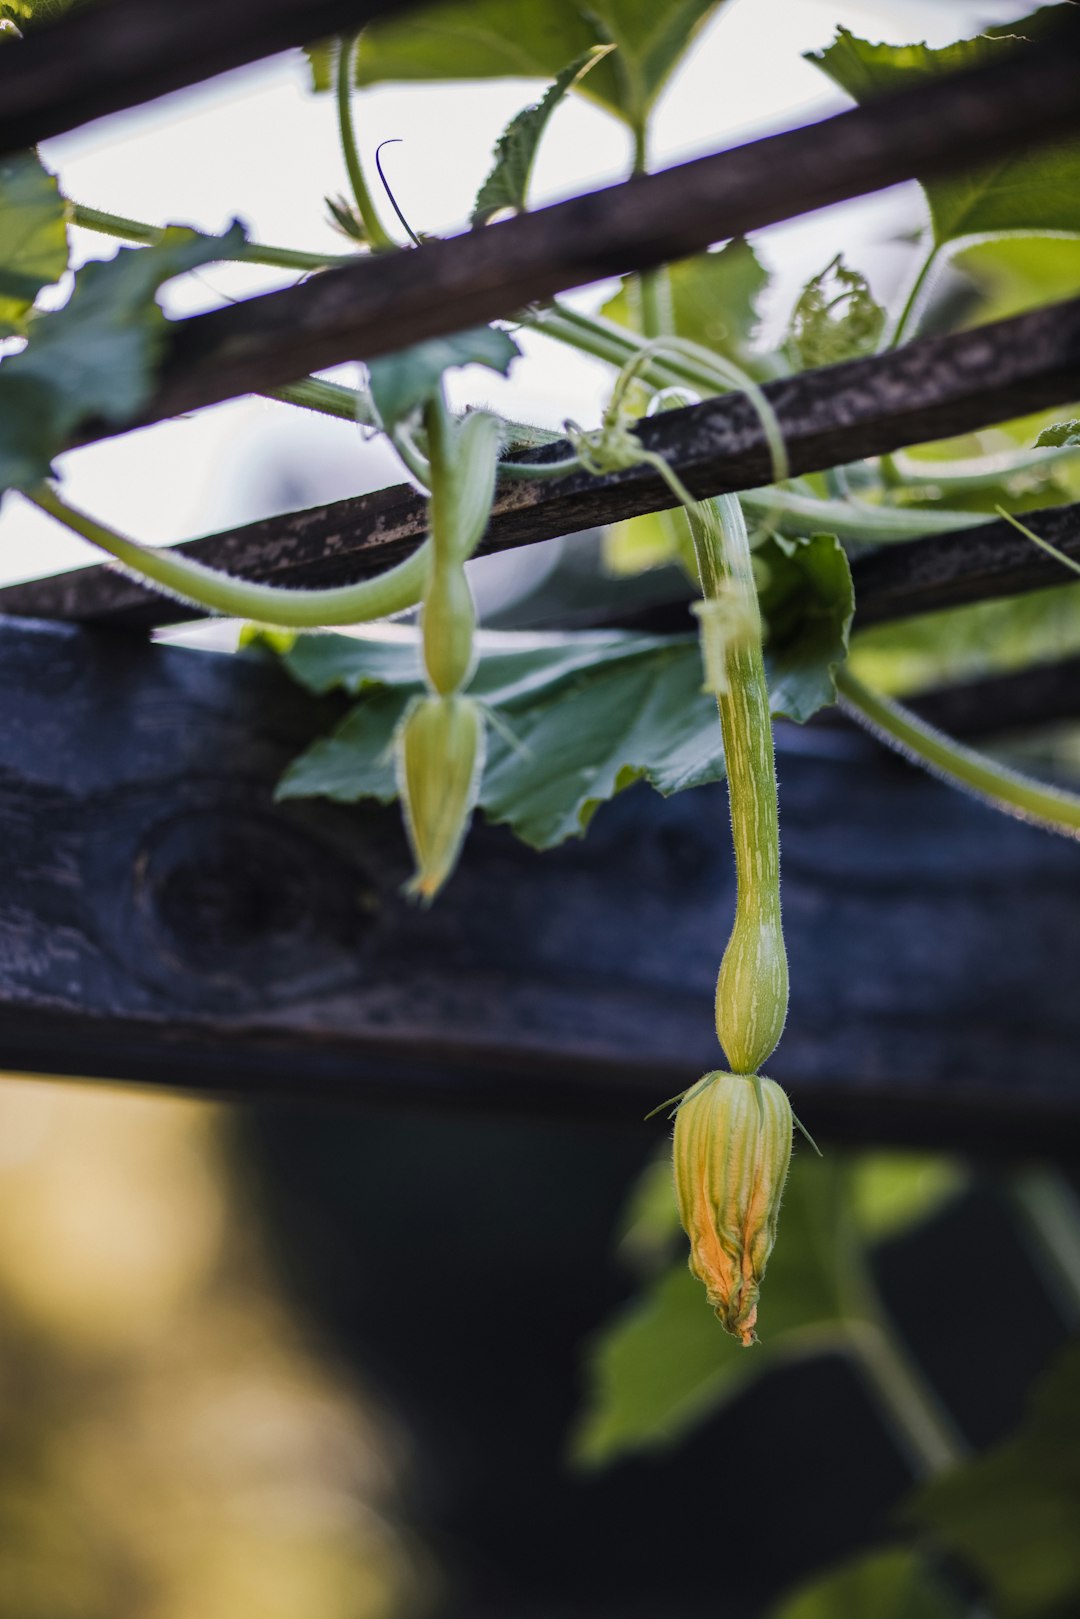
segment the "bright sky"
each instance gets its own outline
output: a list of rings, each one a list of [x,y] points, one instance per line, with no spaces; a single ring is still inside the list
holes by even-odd
[[[302,248],[343,250],[326,222],[323,196],[347,190],[331,99],[310,94],[303,57],[295,51],[43,144],[41,152],[69,197],[128,217],[218,231],[237,215],[259,241]],[[146,543],[168,543],[281,511],[326,502],[401,479],[394,454],[348,425],[250,397],[67,455],[60,460],[65,496]],[[845,103],[801,53],[828,43],[838,22],[872,38],[940,43],[1024,13],[1023,0],[730,0],[668,90],[655,119],[654,163],[658,167],[825,115]],[[452,233],[462,228],[499,131],[517,110],[537,98],[537,82],[522,80],[449,87],[391,86],[359,94],[355,109],[365,159],[383,139],[402,138],[383,160],[404,212],[418,230]],[[884,296],[903,278],[912,248],[889,238],[920,220],[916,199],[898,203],[895,193],[764,232],[754,242],[778,275],[769,319],[780,322],[802,282],[826,263],[840,244]],[[627,172],[628,141],[619,124],[573,96],[557,110],[541,151],[533,197],[538,203],[620,178]],[[585,422],[596,417],[608,385],[606,369],[542,339],[525,337],[526,359],[515,366],[506,411],[557,428],[568,413]],[[101,559],[97,553],[10,494],[0,515],[0,581],[26,578]],[[167,310],[175,316],[288,283],[282,272],[216,266],[170,289]],[[458,396],[499,402],[508,392],[489,372],[460,373]],[[112,256],[113,242],[78,229],[72,232],[77,259]],[[600,302],[594,287],[576,295],[588,307]]]

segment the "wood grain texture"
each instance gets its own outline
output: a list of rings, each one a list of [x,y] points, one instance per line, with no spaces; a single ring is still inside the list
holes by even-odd
[[[1054,39],[1018,49],[1000,64],[942,78],[811,125],[587,194],[484,229],[392,256],[379,256],[317,276],[301,285],[177,323],[158,388],[138,421],[155,421],[249,391],[273,388],[304,374],[349,359],[372,358],[412,343],[505,316],[570,287],[680,259],[719,241],[911,178],[940,176],[1080,129],[1080,19],[1067,8]]]
[[[479,827],[448,893],[427,913],[400,899],[407,852],[395,811],[272,804],[272,787],[286,760],[331,718],[268,665],[66,626],[5,623],[0,630],[6,721],[0,741],[0,1068],[113,1079],[251,1099],[339,1097],[356,1103],[620,1120],[628,1124],[716,1061],[710,996],[735,894],[722,788],[693,791],[668,802],[636,789],[599,812],[586,842],[536,856],[499,829]],[[1080,850],[956,795],[848,732],[783,730],[780,742],[786,920],[793,967],[791,1022],[769,1070],[790,1085],[801,1113],[828,1137],[1080,1152],[1080,1087],[1073,1057],[1080,1031],[1075,982]]]
[[[6,41],[0,53],[0,153],[14,152],[105,115],[126,109],[285,49],[359,27],[381,15],[406,8],[410,0],[258,0],[116,0],[95,0],[94,4],[56,22],[32,29],[20,43]]]
[[[793,472],[804,473],[970,430],[1080,398],[1080,299],[972,330],[918,341],[892,353],[820,369],[767,385],[766,391],[784,433]],[[410,486],[400,485],[334,504],[273,518],[188,543],[188,554],[238,575],[290,587],[314,587],[367,578],[407,556],[426,530],[425,502]],[[992,595],[1055,583],[1062,569],[1008,525],[996,522],[964,534],[895,547],[858,565],[860,613],[866,623]],[[507,482],[501,486],[481,552],[499,551],[673,505],[669,487],[646,467],[599,478],[580,473],[560,480]],[[745,395],[736,393],[649,418],[636,426],[645,447],[664,456],[696,496],[761,486],[769,480],[772,465],[757,415]],[[101,566],[0,590],[0,613],[137,627],[181,621],[192,611]],[[1076,507],[1031,515],[1030,521],[1070,555],[1080,556]],[[532,461],[559,460],[571,452],[562,441],[519,458]]]

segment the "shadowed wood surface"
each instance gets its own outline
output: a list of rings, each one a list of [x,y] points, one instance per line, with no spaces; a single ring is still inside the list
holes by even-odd
[[[0,53],[0,153],[16,151],[102,116],[129,108],[285,49],[343,31],[352,31],[381,15],[407,9],[407,0],[291,0],[154,0],[95,0],[94,4],[51,24],[32,29],[21,42],[6,40]]]
[[[304,374],[348,359],[377,357],[409,344],[504,316],[563,290],[692,255],[721,240],[915,177],[929,178],[995,160],[1027,144],[1043,142],[1080,129],[1080,19],[1067,8],[1053,39],[1019,48],[1000,64],[942,78],[811,125],[590,193],[501,223],[396,255],[371,257],[290,288],[176,323],[158,388],[134,425],[155,421],[249,391],[273,388]]]
[[[636,1128],[643,1112],[716,1062],[711,1003],[714,972],[731,922],[733,879],[723,789],[697,789],[666,803],[637,789],[600,811],[586,841],[536,856],[500,829],[478,828],[448,893],[427,913],[399,898],[408,858],[395,810],[272,804],[272,787],[287,760],[332,718],[269,665],[52,624],[0,626],[0,676],[8,699],[0,765],[4,833],[0,892],[0,1068],[116,1079],[247,1098],[345,1098],[359,1103],[620,1120]],[[1080,849],[960,797],[845,731],[782,729],[780,743],[786,922],[793,967],[792,1018],[769,1071],[789,1084],[803,1114],[828,1137],[1080,1152],[1080,1090],[1073,1056],[1080,1031],[1075,981]]]
[[[1079,299],[965,332],[921,340],[890,354],[823,368],[770,384],[765,388],[784,434],[793,473],[804,473],[981,427],[1080,397],[1080,303]],[[186,553],[239,576],[291,587],[325,586],[371,576],[407,556],[426,530],[426,503],[411,486],[400,485],[329,505],[265,520],[187,543]],[[860,620],[866,623],[1057,583],[1062,567],[1004,522],[956,535],[893,547],[857,565]],[[581,473],[557,480],[503,482],[481,551],[499,551],[673,505],[667,484],[646,467],[597,478]],[[647,448],[664,456],[697,497],[756,487],[768,482],[772,467],[758,417],[746,396],[737,392],[639,422],[638,433]],[[0,613],[139,627],[180,621],[196,614],[107,567],[94,567],[0,590]],[[1080,523],[1074,506],[1024,518],[1070,555],[1080,558]],[[564,459],[571,447],[564,440],[518,459],[536,462]]]

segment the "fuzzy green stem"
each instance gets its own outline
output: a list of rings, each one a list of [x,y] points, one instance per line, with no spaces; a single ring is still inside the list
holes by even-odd
[[[848,1319],[846,1328],[853,1357],[919,1477],[931,1477],[958,1465],[967,1455],[967,1447],[919,1369],[884,1319]]]
[[[1080,797],[1063,789],[1040,783],[960,744],[931,727],[904,706],[867,687],[845,666],[835,675],[841,706],[885,743],[955,786],[965,789],[1005,812],[1073,838],[1080,837]]]
[[[1080,1199],[1071,1185],[1061,1173],[1050,1168],[1034,1167],[1019,1171],[1010,1177],[1008,1185],[1013,1202],[1022,1219],[1033,1248],[1037,1262],[1054,1294],[1067,1325],[1074,1330],[1080,1328]]]
[[[25,492],[25,498],[79,536],[115,558],[131,573],[169,595],[210,612],[281,628],[312,629],[350,625],[382,618],[410,609],[418,603],[427,579],[431,548],[428,540],[403,562],[372,579],[337,588],[303,591],[262,585],[237,579],[166,549],[147,548],[120,535],[59,499],[50,487],[42,485]]]
[[[265,392],[263,396],[319,413],[371,427],[377,426],[370,400],[366,393],[317,377],[309,377]]]
[[[357,144],[351,104],[353,67],[359,34],[342,37],[338,58],[336,81],[336,96],[341,147],[354,199],[369,242],[374,251],[396,250],[397,245],[386,231],[373,201],[365,178]]]
[[[68,204],[72,224],[115,238],[145,245],[155,245],[165,238],[165,228],[73,202]],[[355,262],[356,255],[319,254],[247,242],[240,252],[228,256],[228,262],[243,262],[313,272],[337,265]]]

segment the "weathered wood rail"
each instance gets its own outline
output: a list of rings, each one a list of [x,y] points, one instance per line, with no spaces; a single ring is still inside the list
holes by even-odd
[[[95,0],[94,4],[50,24],[35,27],[16,50],[8,41],[0,57],[0,154],[16,151],[105,115],[124,110],[288,48],[343,31],[358,29],[382,14],[405,9],[411,0],[252,0],[187,0],[180,6],[169,0]]]
[[[769,384],[764,388],[784,435],[793,473],[817,472],[845,461],[963,432],[1080,398],[1080,299],[956,334],[920,340],[895,352],[812,371]],[[290,587],[316,587],[371,576],[407,556],[426,532],[426,503],[411,486],[400,485],[319,508],[275,517],[185,544],[187,554],[232,573]],[[859,613],[864,623],[1058,583],[1062,566],[1000,521],[966,533],[894,548],[860,564]],[[652,470],[640,467],[598,479],[582,472],[562,479],[503,483],[481,551],[495,552],[672,505],[670,489]],[[772,465],[759,418],[746,396],[737,392],[643,420],[637,430],[645,447],[664,456],[698,497],[768,483]],[[180,621],[195,614],[109,568],[97,567],[0,590],[0,613],[138,627]],[[1056,546],[1080,560],[1080,524],[1075,506],[1039,513],[1031,520]],[[572,452],[562,440],[518,459],[556,462]]]
[[[478,828],[459,873],[434,909],[420,912],[399,897],[408,857],[397,814],[377,807],[273,806],[272,788],[288,757],[331,717],[269,665],[67,626],[8,622],[0,627],[5,723],[0,739],[0,1068],[157,1084],[201,1094],[590,1117],[639,1128],[643,1113],[716,1061],[711,1014],[712,981],[734,894],[722,788],[697,790],[666,803],[638,789],[600,811],[586,842],[536,857],[499,829]],[[995,814],[900,764],[854,733],[787,730],[781,735],[786,925],[794,968],[791,1022],[770,1069],[790,1085],[802,1111],[825,1136],[1071,1154],[1080,1150],[1074,1055],[1080,1031],[1074,948],[1080,869],[1076,846]]]
[[[372,256],[289,289],[176,323],[160,385],[133,425],[151,422],[243,393],[283,385],[306,372],[353,358],[372,358],[414,342],[515,313],[529,303],[608,276],[647,268],[701,251],[712,243],[909,179],[947,173],[1080,129],[1080,16],[1068,14],[1052,39],[1018,49],[1000,64],[946,77],[798,129],[610,187],[401,255]]]

